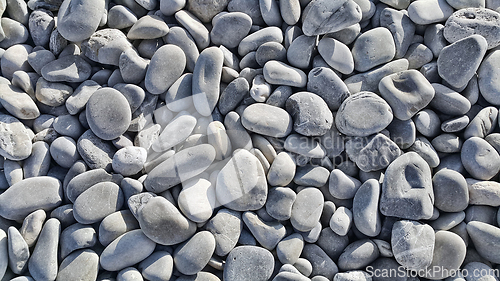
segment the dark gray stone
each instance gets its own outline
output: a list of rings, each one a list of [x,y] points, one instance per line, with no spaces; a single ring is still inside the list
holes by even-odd
[[[369,239],[361,239],[363,240],[358,240],[348,245],[344,250],[340,256],[338,262],[338,266],[340,270],[345,271],[360,269],[364,269],[368,265],[374,261],[379,257],[380,253],[377,246],[374,242]]]
[[[338,110],[343,101],[350,95],[349,91],[347,87],[340,77],[332,70],[328,68],[322,67],[318,67],[311,70],[308,75],[307,90],[321,97],[325,101],[328,106],[330,110],[334,111]]]

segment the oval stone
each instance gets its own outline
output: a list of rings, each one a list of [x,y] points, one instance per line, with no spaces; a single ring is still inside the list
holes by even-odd
[[[99,258],[98,254],[93,251],[89,249],[74,252],[68,256],[61,262],[58,274],[57,275],[56,281],[72,280],[89,281],[96,280],[99,269]]]
[[[178,247],[176,249],[173,255],[175,267],[182,273],[188,275],[192,275],[201,271],[209,262],[214,252],[216,244],[214,236],[208,231],[201,231],[196,234],[186,242]]]
[[[119,210],[122,206],[124,202],[124,198],[123,193],[117,184],[110,182],[102,182],[94,185],[78,196],[75,201],[73,207],[73,215],[77,221],[83,224],[91,224],[101,220],[110,214]]]
[[[500,77],[500,70],[497,66],[499,65],[500,61],[500,50],[494,50],[486,56],[483,60],[477,72],[478,76],[478,84],[481,95],[485,100],[493,105],[500,105],[500,96],[497,94],[500,90],[500,83],[498,82]]]
[[[315,1],[310,1],[303,11],[302,14],[302,20],[303,24],[302,29],[305,35],[310,36],[318,35],[335,32],[343,29],[361,21],[362,15],[361,9],[355,1],[349,0],[317,0]]]
[[[392,110],[388,103],[379,96],[371,92],[361,92],[347,98],[340,107],[337,113],[335,121],[338,130],[342,133],[349,136],[367,136],[379,132],[388,126],[392,122],[393,116]]]
[[[248,130],[260,134],[273,137],[284,137],[290,134],[292,130],[292,125],[293,123],[292,118],[288,112],[279,107],[261,103],[256,103],[245,108],[241,117],[241,124]]]
[[[197,112],[204,116],[210,116],[218,102],[220,89],[219,85],[221,80],[224,57],[222,51],[218,48],[214,47],[210,47],[201,52],[196,62],[193,73],[192,88],[193,102]]]
[[[223,45],[228,48],[233,48],[237,47],[243,38],[247,36],[251,28],[252,24],[252,20],[249,15],[241,12],[229,12],[231,13],[221,14],[217,15],[213,20],[213,27],[210,34],[211,41],[216,45]]]
[[[146,72],[145,81],[146,89],[151,93],[157,95],[166,92],[170,87],[183,73],[186,65],[186,57],[182,49],[175,45],[168,44],[159,48],[152,57]]]
[[[461,157],[464,167],[474,178],[482,180],[489,180],[500,171],[500,155],[488,142],[481,138],[477,137],[472,137],[464,141],[461,152]]]
[[[89,38],[97,29],[101,20],[101,18],[105,10],[105,2],[98,0],[65,0],[59,8],[57,24],[57,29],[62,36],[69,41],[78,42]]]
[[[301,88],[307,86],[307,77],[305,73],[301,70],[297,68],[292,67],[284,63],[279,61],[271,60],[264,65],[263,72],[264,77],[267,82],[274,85],[283,85]]]
[[[307,187],[309,188],[305,188],[298,193],[294,202],[292,206],[291,216],[290,221],[293,227],[299,231],[305,232],[309,231],[315,227],[320,218],[322,211],[323,211],[324,199],[323,195],[319,189],[311,187]]]
[[[94,134],[104,140],[111,140],[117,138],[127,131],[131,121],[132,115],[130,110],[130,106],[126,98],[118,91],[112,88],[102,88],[93,93],[87,103],[86,114],[88,124]]]

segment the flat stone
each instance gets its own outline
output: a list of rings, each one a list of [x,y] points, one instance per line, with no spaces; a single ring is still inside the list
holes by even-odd
[[[134,229],[139,229],[139,224],[135,218],[129,210],[121,210],[113,213],[105,217],[100,223],[98,232],[99,236],[99,241],[103,246],[107,246],[114,240],[123,234]]]
[[[407,269],[412,270],[420,270],[426,268],[431,264],[433,257],[435,238],[434,231],[431,226],[414,221],[402,220],[395,223],[392,229],[391,240],[391,245],[396,261]]]
[[[496,207],[500,205],[500,198],[497,190],[500,186],[497,182],[484,180],[483,181],[470,178],[469,177],[466,181],[469,197],[469,204],[474,205],[483,205],[492,206]]]
[[[433,213],[433,207],[434,197],[432,187],[431,173],[429,165],[416,152],[407,152],[391,163],[386,170],[382,187],[382,192],[380,202],[380,210],[383,215],[392,216],[409,219],[427,219],[431,217]]]
[[[65,258],[72,252],[79,249],[89,248],[94,246],[97,241],[97,236],[96,232],[92,226],[75,223],[65,228],[61,234],[60,241],[60,246],[61,250],[60,252],[61,258]]]
[[[321,187],[327,183],[330,175],[330,171],[324,167],[305,164],[304,166],[297,167],[295,175],[293,181],[298,185],[304,186]]]
[[[413,70],[408,70],[389,75],[381,79],[378,86],[381,96],[390,104],[396,118],[404,121],[409,119],[415,115],[419,111],[428,105],[434,97],[435,91],[431,84],[427,80],[419,71]]]
[[[0,215],[6,219],[15,220],[22,220],[31,213],[39,209],[49,211],[55,208],[61,204],[63,199],[62,190],[62,185],[56,178],[45,176],[37,177],[25,179],[13,185],[0,195]],[[40,190],[39,186],[44,186],[44,188]]]
[[[289,135],[292,129],[292,118],[288,112],[278,107],[260,103],[256,103],[247,107],[244,111],[241,117],[241,123],[247,130],[264,135],[275,137],[283,137]]]
[[[390,61],[394,58],[396,50],[393,38],[391,33],[387,28],[381,27],[377,27],[361,34],[356,40],[352,48],[352,54],[354,61],[354,67],[356,71],[363,72],[369,70],[374,67]]]
[[[290,66],[278,61],[272,60],[267,62],[264,66],[263,70],[263,74],[267,82],[274,85],[282,85],[302,88],[307,85],[307,77],[305,73],[301,70]]]
[[[110,182],[102,182],[92,186],[77,197],[74,203],[73,210],[75,218],[77,221],[83,224],[91,224],[100,221],[110,214],[119,210],[122,206],[124,202],[123,193],[117,184]]]
[[[61,229],[60,222],[56,219],[53,218],[48,220],[44,225],[32,254],[29,260],[28,267],[31,276],[36,280],[55,280],[57,276],[59,266],[58,265],[58,245]]]
[[[211,182],[202,178],[195,178],[183,183],[183,188],[178,197],[178,205],[180,210],[186,217],[194,222],[201,223],[205,222],[211,217],[216,205],[216,201],[215,186],[211,184]]]
[[[500,171],[500,157],[497,151],[487,142],[483,139],[476,137],[471,137],[464,142],[461,152],[461,158],[465,169],[474,177],[481,180],[489,180]]]
[[[267,196],[267,183],[265,174],[262,166],[257,158],[252,154],[245,150],[238,150],[222,169],[217,176],[216,189],[217,198],[218,202],[227,207],[234,210],[239,211],[257,210],[264,206]]]
[[[22,160],[28,158],[32,152],[32,147],[31,138],[28,132],[23,124],[19,120],[14,117],[4,114],[0,114],[0,127],[3,132],[0,138],[0,154],[7,159],[11,160],[16,161]]]
[[[221,209],[206,225],[206,230],[210,231],[214,235],[216,244],[215,249],[215,254],[219,256],[224,256],[228,254],[236,245],[240,236],[241,232],[243,228],[243,222],[241,219],[241,213],[239,212],[227,209]]]
[[[479,67],[488,47],[488,42],[483,36],[475,34],[457,41],[456,41],[442,49],[437,60],[439,75],[449,84],[454,87],[459,88],[465,86],[476,72]]]
[[[393,118],[392,110],[388,103],[379,96],[371,92],[361,92],[346,98],[338,110],[335,121],[337,129],[342,133],[351,136],[367,136],[379,132],[388,126],[391,122]],[[364,114],[360,114],[361,111]]]
[[[443,33],[444,37],[450,42],[452,43],[475,34],[483,36],[486,40],[488,44],[488,50],[500,45],[500,31],[499,27],[500,19],[500,15],[497,11],[480,7],[476,8],[469,6],[453,13],[446,21]]]
[[[344,271],[360,269],[364,269],[368,265],[379,257],[380,253],[376,244],[372,240],[368,239],[356,240],[358,241],[353,242],[346,247],[340,256],[338,262],[338,266],[340,270]]]
[[[449,119],[445,121],[441,124],[441,130],[446,133],[455,133],[461,131],[466,128],[469,124],[470,120],[468,116],[464,115],[465,116],[461,116]]]
[[[302,28],[305,35],[310,36],[318,35],[335,32],[357,23],[361,21],[362,15],[360,7],[355,2],[350,0],[328,1],[320,0],[322,1],[311,1],[302,12],[303,27]]]
[[[316,224],[319,220],[323,209],[324,202],[324,198],[322,193],[317,188],[309,187],[310,188],[305,188],[298,193],[294,202],[292,206],[291,216],[290,221],[293,227],[298,230],[303,232],[308,231],[314,228]]]
[[[144,277],[148,280],[155,281],[168,280],[172,275],[174,264],[172,255],[166,251],[156,251],[140,263],[138,267]]]
[[[130,29],[127,34],[127,38],[131,40],[144,39],[154,39],[159,38],[165,36],[169,32],[169,28],[167,24],[158,16],[152,15],[145,15],[147,16],[140,17],[134,24]]]
[[[201,173],[206,170],[215,159],[215,150],[210,144],[202,144],[181,150],[157,166],[147,174],[149,175],[144,182],[146,190],[157,193],[160,193]]]
[[[441,22],[444,21],[451,16],[454,11],[452,7],[444,0],[426,0],[416,3],[412,3],[407,7],[408,15],[413,22],[417,24],[423,25]]]
[[[224,280],[244,281],[245,280],[265,281],[270,278],[274,267],[274,259],[271,253],[267,250],[260,247],[252,246],[240,246],[233,249],[228,255],[223,273]]]
[[[118,66],[120,61],[120,57],[123,52],[132,47],[132,44],[127,39],[126,35],[122,31],[115,29],[108,28],[95,31],[87,40],[83,41],[81,46],[83,55],[96,62]]]
[[[148,91],[153,94],[161,94],[167,91],[170,87],[182,74],[186,65],[186,58],[182,49],[174,45],[168,44],[159,48],[152,57],[145,76],[145,84]],[[168,62],[169,67],[165,69],[165,63]]]
[[[177,247],[173,255],[174,263],[177,270],[186,275],[192,275],[201,271],[208,263],[214,252],[216,243],[213,235],[208,231],[200,231],[183,244]]]
[[[493,105],[500,105],[500,99],[496,93],[498,92],[500,86],[496,82],[500,75],[500,71],[495,67],[500,61],[500,50],[494,50],[485,57],[478,70],[478,84],[481,95],[485,100]]]
[[[129,128],[131,117],[131,113],[129,104],[126,98],[117,90],[110,88],[102,88],[93,93],[87,103],[86,112],[87,122],[95,135],[104,140],[111,140],[116,138],[123,134]]]
[[[313,93],[307,92],[298,92],[289,97],[286,103],[286,108],[294,120],[294,130],[298,133],[307,136],[318,136],[326,134],[330,129],[333,124],[333,116],[325,101],[319,96]]]
[[[268,42],[259,46],[257,50],[256,51],[255,58],[258,64],[263,67],[264,66],[266,62],[273,60],[285,62],[287,57],[287,51],[285,47],[280,43],[276,42]]]
[[[435,91],[434,97],[429,105],[440,112],[449,115],[453,116],[462,115],[468,112],[471,106],[469,100],[457,92],[447,87],[437,83],[433,83],[432,85]]]
[[[42,75],[47,81],[54,82],[82,82],[86,80],[90,77],[91,73],[91,67],[89,63],[84,60],[81,56],[69,55],[56,60],[52,61],[46,65],[40,70]]]
[[[359,231],[364,234],[371,237],[377,236],[381,232],[382,224],[382,219],[379,210],[379,198],[381,190],[380,184],[376,179],[371,179],[364,182],[358,189],[353,199],[353,204],[352,211],[354,224]]]
[[[242,39],[246,37],[250,31],[252,24],[252,20],[250,16],[244,13],[240,12],[229,12],[231,13],[221,14],[214,18],[212,23],[213,27],[210,33],[210,38],[212,42],[216,45],[223,45],[228,48],[234,48],[238,46]]]
[[[98,1],[64,1],[59,10],[57,24],[59,33],[66,39],[70,41],[77,42],[82,41],[90,37],[97,30],[100,20],[105,9],[105,3]],[[80,32],[75,32],[76,29]]]
[[[154,251],[156,244],[144,235],[143,231],[139,229],[132,230],[122,235],[117,238],[105,248],[100,257],[100,264],[103,269],[110,271],[118,271],[129,266],[131,266],[145,259]]]

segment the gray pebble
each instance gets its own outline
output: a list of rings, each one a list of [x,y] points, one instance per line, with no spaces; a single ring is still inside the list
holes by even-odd
[[[65,258],[72,252],[79,249],[90,248],[96,244],[97,240],[97,236],[96,232],[92,226],[76,223],[69,226],[62,231],[60,238],[60,254],[61,258]]]
[[[15,86],[6,84],[0,84],[0,103],[7,112],[20,119],[33,119],[37,118],[40,114],[40,112],[32,98],[26,93],[22,90]]]
[[[367,136],[379,132],[388,126],[391,122],[393,118],[393,111],[387,102],[379,96],[371,92],[361,92],[346,98],[338,110],[335,121],[337,128],[340,132],[349,136]],[[359,114],[361,112],[364,114]]]
[[[264,23],[260,9],[259,0],[249,0],[251,1],[243,0],[232,0],[228,3],[227,10],[230,12],[242,12],[250,16],[252,20],[252,24],[257,25],[263,25]]]
[[[235,247],[243,227],[243,223],[241,219],[241,213],[227,209],[222,209],[206,224],[206,229],[214,235],[216,244],[215,249],[215,253],[219,256],[225,256]]]
[[[446,21],[443,34],[446,39],[447,40],[452,43],[475,34],[483,36],[486,40],[488,44],[488,49],[494,48],[500,44],[500,38],[498,35],[498,25],[500,20],[498,12],[483,7],[474,8],[470,6],[468,7],[454,12]]]
[[[498,173],[500,167],[499,160],[500,162],[500,157],[497,151],[487,142],[483,139],[476,137],[471,137],[464,142],[461,152],[461,156],[462,162],[466,170],[474,177],[478,179],[484,180],[488,180]]]
[[[58,219],[61,223],[62,228],[65,228],[70,225],[76,223],[76,221],[73,215],[73,205],[71,204],[67,204],[65,205],[59,206],[50,213],[50,217]]]
[[[341,236],[335,233],[330,227],[325,227],[327,228],[322,229],[316,244],[330,257],[334,260],[337,260],[349,243],[349,236]]]
[[[154,250],[156,244],[144,235],[141,229],[135,229],[137,230],[132,230],[118,237],[106,247],[100,256],[100,264],[103,269],[110,271],[118,271],[129,266],[131,266],[147,258]]]
[[[124,82],[129,83],[139,83],[145,78],[147,71],[148,61],[144,59],[139,55],[137,51],[132,48],[128,48],[121,53],[119,59],[119,63],[120,73]]]
[[[352,211],[354,224],[359,231],[368,236],[372,237],[376,236],[380,233],[382,225],[381,216],[378,210],[379,208],[379,204],[378,199],[380,195],[380,184],[376,179],[371,179],[364,182],[358,189],[353,199],[353,207]]]
[[[460,212],[444,213],[440,213],[439,217],[429,223],[432,228],[437,231],[438,230],[449,230],[461,223],[464,219],[466,215],[464,211],[458,211]]]
[[[17,119],[9,115],[1,114],[0,117],[0,126],[5,133],[3,135],[0,139],[1,140],[0,151],[0,155],[10,160],[16,161],[25,159],[29,157],[32,151],[32,146],[29,134],[22,123]]]
[[[329,224],[329,226],[337,235],[344,236],[351,230],[351,226],[353,225],[353,215],[351,210],[341,206],[336,210],[330,219]]]
[[[61,136],[63,137],[59,137],[52,142],[50,146],[50,153],[55,162],[64,168],[70,168],[76,161],[80,159],[80,156],[77,150],[77,145],[75,141],[71,138],[66,136]]]
[[[305,73],[301,70],[290,66],[278,61],[272,60],[267,62],[264,66],[263,70],[263,74],[267,82],[274,85],[282,85],[302,88],[307,85],[307,77]]]
[[[460,94],[447,87],[437,83],[433,83],[432,85],[435,91],[435,95],[430,104],[429,105],[440,112],[451,116],[462,115],[466,113],[470,110],[471,106],[469,101],[464,97]]]
[[[456,212],[464,210],[469,205],[469,196],[468,185],[463,176],[459,173],[453,170],[445,169],[434,174],[433,179],[433,184],[435,199],[435,206],[439,209],[446,212]]]
[[[228,85],[221,94],[219,99],[218,106],[219,109],[222,114],[226,114],[235,109],[237,106],[246,95],[248,95],[250,88],[248,81],[244,78],[240,77],[234,80],[230,83]]]
[[[493,105],[500,105],[500,100],[496,94],[498,91],[498,87],[495,82],[500,73],[496,67],[500,60],[500,50],[494,50],[486,56],[480,66],[478,70],[478,84],[481,95],[485,100]]]
[[[287,49],[287,59],[290,64],[295,67],[299,68],[304,69],[308,68],[311,62],[314,50],[316,46],[316,40],[317,42],[316,36],[310,36],[302,35],[295,38]]]
[[[326,102],[331,111],[337,110],[345,99],[350,95],[347,87],[337,74],[334,73],[331,69],[323,67],[318,67],[320,68],[315,68],[310,71],[308,77],[307,90],[318,95]]]
[[[285,48],[281,43],[275,42],[268,42],[259,46],[256,52],[256,60],[259,65],[259,66],[263,67],[264,66],[266,62],[273,60],[285,62],[287,57],[287,52]]]
[[[440,127],[441,123],[439,117],[435,111],[426,108],[418,112],[413,118],[417,131],[421,134],[427,137],[433,137],[437,136],[440,132]]]
[[[435,24],[432,24],[427,27],[424,34],[424,44],[430,48],[433,53],[433,54],[436,59],[439,55],[442,49],[448,45],[448,43],[445,38],[443,34],[444,29],[444,25],[439,23]]]
[[[70,41],[77,42],[87,39],[97,30],[100,20],[105,9],[105,3],[100,1],[64,1],[59,10],[57,24],[59,31],[63,37]],[[79,32],[74,32],[75,30],[79,30]]]
[[[464,132],[464,138],[467,139],[471,137],[477,137],[484,138],[492,133],[496,125],[498,118],[498,109],[492,106],[489,106],[484,108],[475,116],[467,127]]]
[[[7,5],[6,10],[11,18],[25,25],[28,23],[29,19],[28,7],[25,1],[17,0],[8,0],[6,1]]]
[[[30,34],[33,39],[34,44],[37,46],[44,46],[48,45],[50,38],[51,33],[55,26],[55,21],[52,12],[43,9],[39,9],[34,11],[30,14],[29,21],[29,28]]]
[[[42,75],[47,81],[54,82],[82,82],[86,80],[90,77],[91,73],[91,68],[90,64],[85,61],[81,56],[69,55],[56,60],[52,61],[44,66],[40,71]]]
[[[458,88],[465,86],[476,72],[486,52],[488,45],[487,39],[480,35],[475,34],[454,42],[450,45],[443,48],[439,55],[437,62],[439,75],[448,83],[452,86]],[[446,26],[445,28],[445,34],[446,32]]]
[[[304,241],[301,235],[297,233],[294,233],[282,239],[278,244],[276,248],[276,252],[279,260],[284,264],[295,264],[299,258],[304,246]]]
[[[433,58],[433,54],[430,48],[425,45],[421,43],[414,43],[409,46],[409,47],[404,57],[405,58],[409,61],[409,68],[412,69],[418,69],[422,67],[424,65],[431,62]]]
[[[306,244],[302,253],[302,257],[310,261],[313,269],[310,276],[316,276],[320,275],[325,277],[329,279],[333,279],[333,276],[338,273],[339,269],[333,260],[318,246],[314,244]]]
[[[350,74],[354,69],[354,63],[353,58],[351,52],[347,46],[343,43],[332,38],[324,37],[319,42],[318,47],[318,51],[321,56],[329,66],[338,71],[344,74]]]
[[[28,56],[28,62],[33,69],[39,74],[41,74],[41,70],[44,66],[53,61],[56,59],[53,53],[48,50],[38,50],[40,51],[35,51],[31,52]]]
[[[417,137],[414,143],[408,150],[413,151],[420,155],[428,164],[431,168],[436,168],[440,163],[440,159],[438,154],[436,150],[430,142],[425,137],[419,136],[421,137]]]
[[[114,171],[123,175],[126,176],[134,175],[141,171],[145,162],[146,162],[147,153],[146,149],[141,147],[129,146],[121,149],[116,152],[113,157],[112,165]]]
[[[284,22],[291,26],[295,25],[300,19],[301,13],[301,8],[300,1],[298,0],[286,0],[284,1],[279,1],[280,12]]]
[[[397,118],[404,121],[409,119],[430,103],[434,96],[434,90],[431,85],[420,72],[413,70],[408,70],[389,75],[380,80],[378,87],[381,95],[391,106],[395,116]]]
[[[55,280],[57,276],[59,266],[58,265],[58,245],[61,229],[60,223],[57,219],[51,218],[44,225],[32,254],[29,260],[28,266],[31,276],[36,280]]]
[[[394,39],[396,52],[395,55],[396,58],[400,58],[404,57],[410,45],[412,40],[415,33],[415,25],[410,19],[407,14],[392,8],[386,8],[381,11],[380,18],[380,26],[389,29]]]
[[[259,4],[263,20],[269,26],[281,26],[283,22],[280,12],[280,8],[278,2],[274,0],[259,0]]]
[[[368,172],[380,170],[385,168],[393,161],[402,154],[400,149],[391,139],[380,133],[361,140],[366,143],[361,144],[355,139],[349,140],[346,144],[346,151],[352,161],[364,172]]]
[[[68,97],[65,104],[67,109],[70,114],[75,115],[81,111],[85,106],[90,97],[95,91],[102,87],[98,83],[92,80],[87,80],[80,84],[73,93],[70,97]]]
[[[280,223],[276,221],[268,222],[264,221],[256,214],[252,212],[245,212],[242,216],[243,221],[257,241],[266,249],[271,250],[275,248],[279,241],[280,241],[284,238],[286,234],[286,230],[284,226]]]
[[[86,40],[81,43],[82,52],[86,57],[96,62],[118,66],[120,59],[120,54],[133,46],[127,39],[126,35],[121,30],[106,28],[108,29],[102,29],[95,32]]]
[[[298,193],[294,202],[292,206],[291,216],[290,221],[293,227],[298,230],[304,232],[313,229],[320,218],[323,207],[324,202],[324,198],[321,192],[317,188],[309,187],[305,188]]]
[[[20,165],[21,163],[17,161],[14,161],[6,159],[4,161],[4,175],[8,184],[8,186],[11,186],[16,183],[24,179],[24,168],[25,167],[22,167],[27,165],[25,164],[22,166]]]
[[[289,135],[292,129],[292,117],[285,110],[278,107],[260,103],[256,103],[247,107],[244,111],[241,117],[241,123],[247,130],[264,135],[275,137],[283,137]]]
[[[1,24],[4,34],[5,32],[5,37],[0,43],[0,48],[6,49],[13,46],[24,43],[28,40],[30,34],[29,33],[27,28],[22,24],[16,21],[6,17],[1,18]]]
[[[338,262],[338,266],[340,270],[344,271],[360,269],[364,268],[379,257],[380,253],[377,246],[374,242],[369,239],[361,239],[363,240],[358,240],[348,245],[344,250],[340,256]]]
[[[382,192],[380,202],[380,209],[381,213],[387,216],[394,216],[409,219],[427,219],[432,216],[433,210],[434,195],[433,194],[430,168],[426,161],[415,152],[407,152],[391,163],[386,170],[382,187]],[[405,194],[400,190],[408,190]]]
[[[30,65],[28,61],[28,54],[34,49],[29,45],[18,44],[10,47],[6,49],[2,56],[1,62],[1,66],[2,76],[10,80],[12,79],[13,73],[19,70],[30,71]]]
[[[173,255],[174,263],[177,270],[186,275],[192,275],[198,273],[206,266],[214,252],[216,243],[213,235],[208,231],[202,231],[197,233],[186,242],[177,247]]]
[[[223,61],[223,52],[218,48],[212,47],[204,50],[200,55],[197,61],[193,74],[193,102],[196,109],[202,116],[210,116],[217,103],[219,96],[219,86],[221,78]]]
[[[169,28],[167,24],[158,16],[154,15],[147,15],[138,19],[134,24],[129,30],[127,34],[127,38],[131,40],[144,39],[154,39],[159,38],[165,36],[169,32]]]
[[[354,61],[354,67],[357,71],[362,72],[369,70],[374,67],[390,61],[394,58],[396,50],[393,38],[391,33],[387,28],[379,27],[363,33],[356,39],[352,48],[352,54]]]
[[[123,234],[134,229],[139,229],[139,224],[135,218],[130,211],[126,210],[122,210],[113,213],[105,217],[101,222],[99,226],[99,241],[103,246],[107,246],[114,240]]]
[[[142,274],[147,280],[156,281],[169,280],[172,276],[174,265],[172,256],[169,252],[165,251],[156,251],[140,263],[138,267]]]
[[[33,144],[32,148],[32,152],[30,156],[25,160],[23,164],[23,168],[24,178],[28,178],[40,176],[46,176],[49,170],[50,166],[51,159],[49,150],[49,146],[46,142],[38,141]],[[12,181],[12,178],[9,179]]]
[[[37,100],[46,105],[53,107],[64,105],[65,101],[73,94],[73,89],[68,85],[62,83],[50,82],[42,77],[40,77],[37,82],[35,95]]]
[[[494,181],[489,181],[485,180],[483,181],[477,180],[470,178],[466,179],[468,189],[469,197],[469,203],[472,205],[479,205],[498,206],[500,202],[499,203],[500,198],[496,191],[498,187],[498,183]]]
[[[414,221],[402,220],[395,223],[392,229],[391,244],[395,259],[400,264],[406,268],[413,270],[418,270],[426,268],[431,264],[433,257],[435,237],[434,232],[431,226]]]
[[[199,50],[202,50],[208,47],[210,42],[210,35],[208,29],[204,26],[202,22],[191,13],[185,10],[180,10],[175,13],[175,18],[183,27],[187,29],[193,38]]]
[[[338,1],[311,1],[302,12],[302,18],[303,24],[302,28],[305,35],[309,36],[318,35],[335,32],[357,23],[361,21],[362,15],[361,9],[354,1],[350,0],[346,1],[342,0]],[[330,11],[327,13],[323,12],[325,11]]]
[[[19,231],[30,248],[34,246],[39,235],[42,229],[46,216],[46,212],[40,209],[33,212],[28,215],[24,218],[22,226],[20,227]]]
[[[315,94],[308,92],[299,92],[289,97],[286,103],[286,108],[294,120],[294,129],[296,132],[306,136],[324,135],[331,127],[333,123],[333,116],[326,103],[322,98]]]
[[[386,129],[390,132],[390,139],[395,143],[402,149],[406,149],[410,147],[415,142],[416,136],[416,130],[415,123],[410,119],[404,121],[394,118],[393,120]]]
[[[117,184],[110,182],[102,182],[92,186],[79,195],[75,200],[73,208],[75,219],[82,224],[91,224],[100,221],[108,215],[120,209],[124,201],[123,193]]]
[[[84,131],[85,131],[83,127],[76,116],[68,115],[62,115],[55,118],[53,124],[54,129],[60,134],[64,136],[68,136],[74,139],[78,139],[79,135],[80,137]]]
[[[448,277],[458,270],[465,258],[466,248],[465,244],[461,237],[454,233],[447,231],[437,231],[435,235],[435,242],[433,258],[430,268],[437,266],[440,268],[436,271],[430,273],[432,274],[427,273],[421,277],[436,279],[434,280]]]
[[[238,46],[238,53],[240,56],[244,56],[250,52],[257,50],[259,46],[267,42],[272,42],[283,43],[283,34],[281,30],[277,27],[267,27],[252,33],[241,40]]]
[[[293,180],[295,184],[303,186],[307,186],[320,187],[326,184],[330,176],[330,172],[325,168],[320,166],[306,165],[301,167],[297,167],[297,169]]]
[[[214,16],[221,12],[225,9],[228,4],[229,0],[215,1],[204,1],[197,0],[193,1],[187,1],[187,9],[203,22],[210,22]]]
[[[8,230],[8,237],[7,241],[8,245],[9,266],[12,271],[17,274],[22,274],[27,268],[28,264],[28,260],[30,256],[29,248],[26,242],[20,233],[15,227],[11,226]]]
[[[338,169],[333,169],[330,175],[329,182],[329,191],[331,195],[335,198],[342,199],[350,199],[354,197],[358,189],[361,185],[361,182],[355,178],[345,174],[344,172]]]
[[[61,263],[59,271],[57,277],[56,281],[79,279],[77,280],[87,281],[96,280],[98,274],[99,268],[99,258],[98,254],[91,250],[86,250],[76,251],[64,259]]]
[[[58,206],[62,203],[62,184],[56,179],[51,177],[44,176],[40,177],[36,177],[23,180],[13,185],[0,195],[0,215],[5,218],[13,220],[21,220],[34,211],[40,209],[47,210],[51,210]],[[41,191],[39,187],[41,185],[45,186]]]
[[[137,18],[135,14],[130,9],[125,6],[121,5],[116,5],[112,7],[111,7],[108,12],[108,18],[107,25],[112,28],[121,29],[128,28],[126,27],[131,27],[137,20]]]
[[[228,255],[223,273],[224,280],[244,281],[245,280],[266,281],[271,277],[274,266],[274,259],[271,253],[267,250],[260,247],[252,246],[240,246],[233,249]]]
[[[87,171],[83,170],[78,174],[71,179],[70,179],[65,188],[65,194],[68,199],[72,202],[74,202],[78,196],[91,187],[96,184],[102,182],[113,182],[119,184],[123,178],[122,176],[118,175],[114,175],[108,174],[105,170],[101,168],[93,169]]]
[[[449,119],[441,123],[441,130],[446,133],[455,133],[461,131],[466,128],[469,124],[470,120],[468,116],[464,115],[465,116],[461,116]]]
[[[430,24],[444,21],[451,16],[454,10],[445,0],[426,0],[418,3],[413,3],[409,5],[407,9],[409,17],[413,22],[417,24],[422,25]]]

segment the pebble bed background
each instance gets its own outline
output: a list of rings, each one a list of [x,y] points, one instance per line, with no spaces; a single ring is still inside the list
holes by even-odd
[[[438,280],[495,281],[500,276],[500,131],[499,127],[500,81],[500,0],[227,0],[82,0],[0,0],[0,105],[0,280],[24,281],[166,280],[189,281],[297,281]]]

